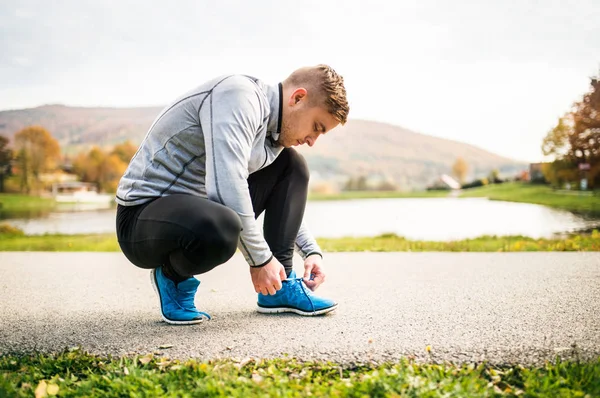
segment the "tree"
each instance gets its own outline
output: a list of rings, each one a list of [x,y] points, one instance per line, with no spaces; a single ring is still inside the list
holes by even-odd
[[[119,181],[127,166],[127,163],[123,162],[120,156],[113,151],[109,154],[98,147],[94,147],[86,154],[79,154],[73,162],[73,169],[82,182],[90,182],[95,183],[100,191],[115,192]]]
[[[464,183],[467,175],[468,169],[468,165],[465,160],[461,157],[458,157],[452,167],[452,172],[454,176],[458,179],[461,185]]]
[[[556,126],[548,132],[542,143],[542,151],[545,156],[553,155],[557,158],[561,158],[565,156],[570,152],[569,137],[573,132],[571,114],[569,113],[560,118]]]
[[[553,170],[546,170],[545,173],[550,181],[554,183],[567,180],[573,182],[583,177],[578,168],[580,164],[585,163],[591,166],[586,176],[589,180],[589,184],[591,188],[600,186],[600,79],[591,77],[589,91],[583,95],[581,101],[575,103],[570,112],[560,118],[557,125],[548,132],[542,143],[542,150],[545,155],[553,155],[555,160],[552,164]]]
[[[496,184],[504,182],[500,179],[500,173],[498,169],[493,169],[490,173],[488,177],[489,182],[493,184]]]
[[[15,148],[17,156],[17,163],[19,171],[21,190],[29,193],[34,185],[37,186],[39,179],[41,173],[54,170],[57,166],[60,156],[60,148],[58,143],[47,130],[40,126],[30,126],[21,130],[15,134]]]
[[[111,155],[115,155],[124,163],[128,165],[138,148],[129,141],[117,145],[112,149]]]
[[[0,136],[0,192],[4,192],[4,177],[11,174],[11,170],[12,150],[8,148],[9,141],[5,136]]]
[[[364,191],[368,190],[367,179],[367,177],[363,175],[359,175],[361,176],[354,177],[350,177],[349,179],[345,184],[343,188],[344,191]]]

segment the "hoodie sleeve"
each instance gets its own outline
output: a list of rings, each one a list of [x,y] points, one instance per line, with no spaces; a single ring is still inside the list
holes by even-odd
[[[206,98],[209,103],[200,108],[200,122],[204,134],[206,157],[206,191],[209,199],[229,207],[239,215],[242,223],[242,230],[238,246],[250,266],[263,266],[271,260],[272,253],[255,219],[247,181],[249,173],[248,166],[255,137],[263,121],[268,116],[268,105],[251,81],[241,76],[232,76],[216,86]]]
[[[296,252],[304,259],[313,254],[317,254],[323,257],[321,248],[319,246],[306,225],[303,220],[296,239],[295,246]]]

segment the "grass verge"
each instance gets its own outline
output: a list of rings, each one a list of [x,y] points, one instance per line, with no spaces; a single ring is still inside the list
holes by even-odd
[[[9,215],[12,217],[32,217],[44,212],[47,212],[55,207],[56,203],[53,198],[47,198],[18,194],[4,194],[0,194],[0,215],[4,216]]]
[[[590,234],[574,234],[562,239],[537,239],[521,236],[507,236],[503,237],[489,236],[447,242],[439,241],[419,241],[409,240],[393,234],[386,234],[370,238],[353,238],[319,239],[318,241],[323,250],[329,252],[353,252],[362,251],[385,252],[402,252],[406,251],[417,252],[512,252],[535,251],[600,251],[600,233],[595,230]]]
[[[235,397],[262,396],[297,397],[313,396],[380,397],[414,396],[433,397],[464,396],[475,397],[532,396],[562,396],[585,397],[600,396],[600,360],[584,363],[554,361],[539,367],[508,366],[499,367],[482,364],[418,364],[409,360],[377,365],[344,365],[328,362],[300,362],[293,359],[247,360],[242,361],[226,360],[201,362],[192,360],[180,361],[150,355],[118,358],[98,357],[76,350],[55,354],[39,354],[23,356],[9,355],[0,356],[0,396],[12,397],[73,396],[96,396],[111,397],[134,396],[178,396]]]
[[[360,238],[351,237],[330,239],[324,238],[317,240],[324,252],[401,252],[412,251],[423,252],[427,251],[450,252],[512,252],[535,251],[600,251],[600,233],[595,230],[590,234],[574,234],[561,239],[536,239],[520,236],[509,236],[505,237],[485,236],[477,238],[446,242],[434,241],[419,241],[409,240],[393,234],[386,234],[374,237]],[[78,251],[95,252],[116,251],[120,250],[115,234],[69,235],[49,235],[27,236],[17,229],[0,225],[0,251],[60,251],[65,252]]]
[[[527,203],[538,204],[561,209],[593,217],[600,217],[600,196],[597,191],[596,193],[589,192],[585,193],[574,191],[563,191],[553,190],[550,186],[524,183],[504,183],[469,189],[462,191],[460,197],[486,197],[492,200],[496,200]]]

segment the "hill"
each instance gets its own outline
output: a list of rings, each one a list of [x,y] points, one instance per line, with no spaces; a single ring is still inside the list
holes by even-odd
[[[421,188],[436,179],[442,173],[451,174],[451,168],[457,157],[463,157],[469,165],[471,177],[487,176],[491,170],[498,169],[502,175],[512,175],[527,168],[527,164],[500,156],[471,145],[460,142],[417,133],[401,127],[384,123],[362,120],[349,120],[346,124],[319,138],[318,143],[311,148],[303,147],[299,149],[308,160],[311,168],[325,174],[325,180],[333,174],[378,176],[382,179],[391,178],[403,188]]]
[[[381,180],[392,180],[403,189],[421,188],[433,181],[442,173],[450,173],[451,167],[458,156],[463,157],[469,165],[473,176],[487,175],[492,169],[498,169],[505,174],[512,174],[527,167],[524,163],[505,158],[468,144],[417,133],[398,126],[365,120],[349,120],[347,124],[339,127],[319,139],[319,143],[312,148],[304,147],[299,148],[306,158],[313,173],[312,182],[333,181],[341,184],[351,176],[362,175]],[[65,153],[71,154],[93,145],[108,146],[128,140],[139,144],[161,108],[157,107],[131,108],[89,108],[58,105],[49,105],[30,109],[0,111],[0,134],[10,138],[19,130],[29,125],[38,124],[48,129],[59,142]]]

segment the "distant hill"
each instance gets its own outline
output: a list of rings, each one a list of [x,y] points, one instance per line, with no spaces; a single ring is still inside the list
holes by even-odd
[[[365,120],[349,120],[345,126],[341,126],[322,137],[313,148],[304,147],[298,148],[307,159],[314,180],[335,181],[342,183],[351,176],[363,175],[386,180],[392,180],[403,189],[422,188],[444,173],[450,174],[452,165],[458,156],[464,157],[470,167],[472,176],[487,175],[492,169],[499,169],[502,174],[513,174],[526,167],[525,163],[505,158],[468,144],[417,133],[398,126]],[[20,129],[33,124],[42,125],[50,131],[67,153],[71,154],[92,145],[109,146],[128,140],[139,144],[161,109],[160,107],[129,108],[91,108],[49,105],[30,109],[0,111],[0,135],[11,138]]]

